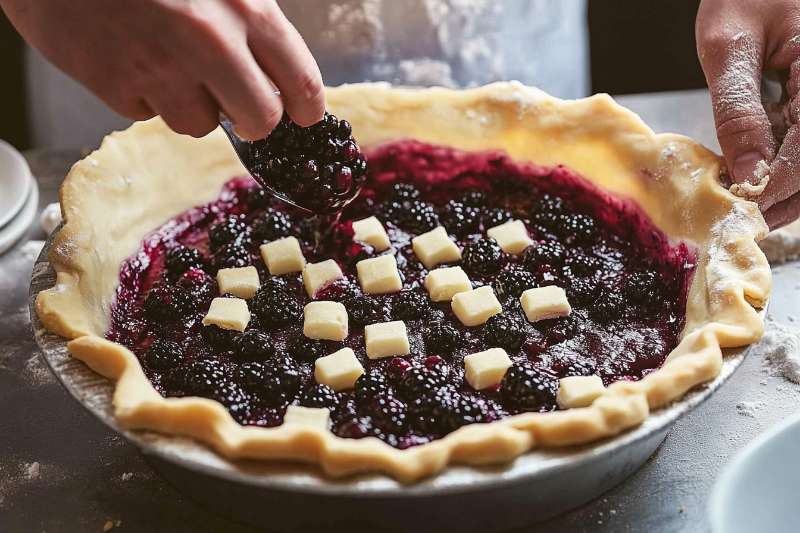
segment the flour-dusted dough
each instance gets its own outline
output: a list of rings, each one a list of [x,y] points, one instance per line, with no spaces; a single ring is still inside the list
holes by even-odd
[[[394,88],[385,84],[357,84],[328,90],[328,110],[351,121],[355,136],[366,149],[389,141],[410,138],[466,150],[503,150],[516,160],[545,165],[564,164],[607,191],[635,200],[661,231],[698,249],[698,264],[688,296],[685,327],[680,341],[663,366],[638,382],[613,382],[590,406],[548,413],[523,413],[493,423],[468,425],[432,443],[399,450],[373,438],[343,440],[324,428],[296,423],[266,429],[239,426],[220,403],[201,398],[162,398],[149,382],[135,356],[127,348],[104,339],[121,262],[136,251],[144,235],[186,209],[215,199],[225,181],[244,172],[223,133],[219,130],[199,140],[173,133],[157,118],[108,137],[99,149],[74,166],[62,188],[61,199],[66,222],[54,240],[49,259],[58,276],[55,288],[40,293],[35,307],[46,328],[68,338],[71,354],[99,373],[117,382],[113,406],[121,426],[193,437],[231,459],[284,459],[316,463],[332,477],[376,470],[409,482],[434,474],[452,463],[483,464],[509,461],[533,447],[581,444],[612,436],[641,423],[651,411],[683,396],[686,391],[719,375],[723,348],[741,346],[759,340],[764,325],[756,308],[765,304],[771,285],[770,266],[756,244],[768,231],[756,204],[738,198],[719,185],[720,158],[684,136],[654,133],[635,115],[604,95],[566,102],[516,83],[498,83],[470,90]]]
[[[779,264],[795,260],[800,258],[800,219],[786,226],[770,232],[764,239],[759,242],[759,246],[765,254],[770,263],[775,264]]]

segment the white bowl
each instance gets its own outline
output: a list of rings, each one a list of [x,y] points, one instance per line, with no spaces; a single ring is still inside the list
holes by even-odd
[[[709,517],[713,532],[718,533],[745,533],[760,532],[779,533],[800,531],[800,413],[797,414],[753,440],[747,447],[736,455],[717,480],[709,502]]]
[[[20,211],[29,197],[32,184],[32,178],[30,170],[23,156],[9,144],[4,141],[0,140],[0,228],[2,228],[12,220]]]

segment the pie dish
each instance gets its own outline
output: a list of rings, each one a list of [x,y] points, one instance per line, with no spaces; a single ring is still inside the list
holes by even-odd
[[[369,160],[371,176],[363,204],[354,202],[353,213],[385,215],[386,194],[407,194],[411,189],[390,186],[399,180],[422,180],[425,198],[445,203],[453,194],[436,189],[436,180],[485,188],[484,208],[501,195],[505,203],[530,199],[521,188],[494,186],[505,178],[542,187],[572,185],[579,193],[565,203],[593,212],[605,239],[625,221],[629,243],[641,245],[643,259],[662,259],[661,287],[669,291],[672,316],[656,343],[645,336],[633,353],[660,353],[662,357],[640,367],[635,359],[619,373],[601,369],[542,363],[553,379],[601,374],[601,385],[583,406],[557,410],[553,402],[536,400],[532,407],[505,402],[502,392],[510,371],[481,383],[481,364],[471,365],[475,375],[462,378],[468,349],[506,343],[483,322],[468,323],[480,313],[466,296],[431,305],[434,314],[411,318],[409,324],[425,332],[437,321],[458,319],[467,346],[443,362],[411,329],[408,364],[415,375],[442,364],[460,383],[455,399],[468,398],[466,412],[483,401],[473,423],[404,440],[370,432],[370,425],[334,422],[330,429],[302,416],[320,414],[294,409],[295,421],[282,423],[283,413],[251,420],[247,405],[192,396],[172,397],[143,354],[154,340],[137,345],[134,338],[147,328],[135,320],[148,289],[146,270],[158,271],[168,241],[174,245],[185,229],[223,222],[224,216],[249,207],[251,191],[241,168],[221,131],[198,141],[175,135],[156,119],[108,137],[99,150],[74,166],[63,187],[61,200],[65,224],[56,237],[49,257],[57,273],[57,285],[37,297],[37,312],[48,329],[71,340],[69,351],[97,372],[115,381],[114,414],[123,426],[191,436],[230,458],[284,459],[317,463],[331,476],[378,470],[408,482],[437,472],[451,462],[482,464],[508,461],[534,447],[578,444],[611,436],[641,423],[651,412],[719,374],[723,348],[747,345],[760,337],[764,326],[757,310],[767,299],[771,281],[768,264],[757,243],[768,231],[755,204],[736,197],[719,186],[720,159],[684,136],[656,135],[634,115],[603,95],[565,102],[515,83],[501,83],[467,91],[402,89],[379,84],[358,84],[328,90],[329,110],[348,119]],[[511,220],[495,209],[463,237],[476,242],[457,240],[462,264],[471,275],[477,302],[485,302],[487,292],[502,293],[514,278],[504,273],[525,264],[526,251],[513,252],[521,234],[500,230],[493,242],[481,235]],[[406,280],[403,291],[434,296],[422,279],[429,269],[459,264],[426,210],[408,203],[412,224],[428,225],[398,232],[387,215],[390,243]],[[617,303],[599,310],[593,300],[567,317],[528,322],[530,307],[514,293],[500,302],[501,315],[516,313],[526,333],[522,346],[510,345],[512,369],[523,359],[542,359],[528,349],[537,330],[548,340],[569,320],[591,324],[595,333],[613,329],[602,315],[630,306],[610,289],[596,301]],[[325,298],[336,302],[350,286],[373,294],[366,281],[352,265],[344,265],[348,279],[322,287]],[[406,356],[388,341],[390,356],[375,363],[358,345],[355,360],[371,374]],[[558,239],[527,218],[523,223],[531,249]],[[567,211],[562,241],[580,239],[586,228]],[[492,243],[503,244],[501,270],[482,260],[497,251]],[[353,262],[387,257],[361,245]],[[541,268],[533,272],[537,287],[558,284]],[[353,242],[352,223],[350,235],[333,254],[339,264]],[[279,350],[290,347],[283,333],[267,327]],[[391,315],[400,297],[413,309],[418,298],[392,295]],[[356,323],[347,338],[363,344],[364,336]],[[420,262],[416,283],[407,275],[415,257]],[[434,233],[415,249],[409,237],[429,234]],[[565,295],[576,304],[572,280],[567,278]],[[481,356],[491,370],[498,370],[497,357]],[[268,305],[262,315],[293,306]],[[598,241],[591,241],[592,256],[599,256]],[[260,263],[262,288],[270,283]],[[544,340],[545,351],[563,343]],[[205,367],[201,380],[219,371]],[[616,353],[627,353],[630,346],[622,343]],[[396,316],[385,316],[378,323],[391,323]],[[625,325],[642,324],[626,317]],[[434,417],[434,426],[448,418]],[[479,328],[484,336],[472,341]]]

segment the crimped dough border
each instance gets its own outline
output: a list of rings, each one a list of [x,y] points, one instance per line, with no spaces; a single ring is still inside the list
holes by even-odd
[[[559,446],[584,443],[612,436],[641,423],[651,411],[682,397],[691,388],[718,376],[722,363],[722,348],[739,347],[759,340],[764,324],[756,309],[764,304],[772,287],[768,262],[756,244],[768,231],[756,204],[735,197],[718,184],[720,157],[684,136],[654,133],[635,115],[604,94],[568,102],[511,81],[469,90],[395,88],[385,84],[354,84],[327,90],[329,110],[350,120],[363,147],[407,137],[469,150],[501,149],[516,159],[543,165],[564,164],[604,188],[637,201],[656,225],[672,238],[688,241],[698,248],[698,267],[688,296],[686,322],[681,341],[661,368],[637,382],[616,382],[588,407],[548,413],[524,413],[494,423],[469,425],[431,443],[400,451],[375,438],[344,439],[319,429],[288,425],[275,428],[244,427],[235,422],[220,403],[203,398],[163,398],[152,388],[135,356],[127,348],[104,339],[121,262],[135,251],[145,234],[191,206],[211,201],[230,177],[244,172],[220,129],[200,140],[174,134],[157,118],[108,136],[99,149],[74,166],[62,186],[61,203],[65,224],[56,236],[48,257],[57,274],[56,286],[39,294],[35,309],[47,329],[69,339],[69,352],[100,374],[117,382],[113,398],[114,413],[122,426],[193,437],[230,459],[294,460],[319,464],[330,477],[377,470],[409,483],[442,470],[449,463],[480,464],[506,462],[537,446]]]

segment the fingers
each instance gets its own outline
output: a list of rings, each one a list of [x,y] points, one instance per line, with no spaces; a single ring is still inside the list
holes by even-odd
[[[800,218],[800,194],[796,194],[785,200],[776,204],[764,213],[764,217],[771,231],[789,224]]]
[[[800,190],[800,126],[794,125],[787,132],[777,156],[770,167],[770,182],[757,202],[763,211],[768,211],[774,206],[796,195]]]
[[[148,105],[159,114],[171,129],[179,133],[199,137],[205,136],[216,128],[218,124],[219,109],[215,101],[206,89],[200,86],[183,87],[177,84],[172,86],[165,86],[161,91],[157,91],[148,96]]]
[[[312,55],[299,33],[274,3],[269,3],[254,14],[248,39],[252,51],[259,64],[280,90],[285,108],[292,120],[302,126],[309,126],[318,122],[322,119],[325,110],[324,87],[319,69]]]
[[[761,161],[771,162],[775,153],[775,142],[767,115],[761,103],[761,76],[763,60],[763,44],[758,33],[754,31],[736,31],[726,28],[715,30],[702,29],[698,25],[698,50],[701,63],[710,89],[718,138],[733,182],[740,183],[746,181],[757,183],[760,177],[757,170]]]

